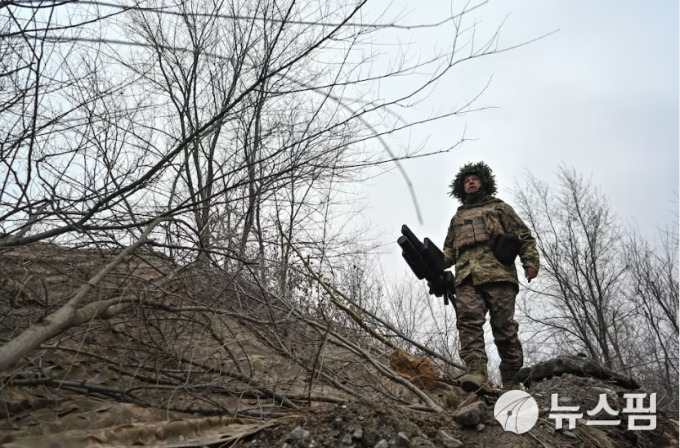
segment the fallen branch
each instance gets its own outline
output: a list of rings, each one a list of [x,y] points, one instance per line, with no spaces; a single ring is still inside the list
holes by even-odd
[[[355,311],[341,303],[331,289],[312,268],[294,244],[288,241],[289,246],[292,248],[315,281],[319,283],[326,292],[327,292],[335,306],[343,311],[364,330],[383,343],[394,350],[401,348],[365,324]]]
[[[159,223],[168,218],[160,218],[153,221],[144,231],[138,241],[126,248],[78,290],[68,302],[58,310],[48,316],[42,321],[32,325],[0,348],[0,372],[5,371],[14,365],[28,353],[50,338],[73,326],[98,316],[109,316],[124,309],[124,304],[106,301],[93,303],[79,310],[76,308],[100,282],[117,266],[138,248],[148,242],[147,238],[150,233]],[[117,307],[113,311],[109,308],[113,306]]]
[[[251,386],[262,393],[264,395],[279,401],[281,404],[293,409],[298,409],[298,406],[293,403],[287,398],[274,391],[274,390],[260,384],[255,380],[252,377],[235,372],[222,371],[208,365],[187,359],[183,357],[179,357],[176,359],[188,364],[200,367],[207,371],[221,375],[231,377]]]
[[[60,380],[53,378],[36,378],[34,379],[11,379],[7,384],[11,386],[35,386],[42,385],[55,387],[76,392],[94,393],[108,397],[149,407],[149,403],[146,402],[128,391],[116,388],[90,384],[84,382],[66,381]]]

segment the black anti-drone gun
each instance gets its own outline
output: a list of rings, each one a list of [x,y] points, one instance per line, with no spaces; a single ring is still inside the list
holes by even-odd
[[[402,255],[418,279],[426,279],[430,288],[429,292],[437,297],[444,297],[444,302],[446,306],[450,301],[454,299],[455,283],[453,274],[449,271],[445,271],[444,253],[426,237],[422,243],[406,225],[402,225],[401,230],[402,236],[398,238],[397,242],[402,249]]]

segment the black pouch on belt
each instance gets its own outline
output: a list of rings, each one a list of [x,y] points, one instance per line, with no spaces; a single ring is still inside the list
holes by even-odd
[[[515,260],[520,251],[521,245],[521,238],[516,233],[510,232],[495,236],[492,245],[492,251],[495,257],[503,264],[512,264]]]

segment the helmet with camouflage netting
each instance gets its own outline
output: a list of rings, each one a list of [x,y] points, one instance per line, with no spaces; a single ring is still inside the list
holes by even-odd
[[[479,176],[483,187],[488,195],[494,195],[497,191],[495,177],[488,165],[483,162],[471,163],[471,162],[464,165],[460,170],[450,185],[450,195],[458,199],[462,202],[465,196],[464,183],[465,177],[473,174]]]

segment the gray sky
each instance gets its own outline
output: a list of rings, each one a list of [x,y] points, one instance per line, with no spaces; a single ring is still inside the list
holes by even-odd
[[[580,171],[604,191],[614,212],[627,222],[635,222],[646,235],[654,235],[655,228],[677,224],[678,160],[678,2],[606,1],[506,0],[491,2],[474,12],[479,43],[508,16],[501,32],[500,47],[508,47],[559,29],[555,34],[524,47],[464,63],[445,76],[416,107],[398,111],[410,122],[471,99],[493,78],[489,87],[474,105],[491,108],[395,135],[389,142],[396,149],[423,145],[428,152],[450,146],[464,134],[472,140],[450,153],[404,163],[420,203],[424,224],[419,226],[405,182],[396,170],[370,180],[367,192],[368,205],[363,218],[389,243],[397,240],[401,224],[406,223],[421,237],[428,236],[441,246],[450,219],[459,204],[447,195],[448,185],[460,166],[468,161],[485,160],[495,172],[499,187],[499,197],[513,205],[510,191],[526,170],[551,183],[561,162]],[[405,0],[381,5],[387,19],[400,17],[400,23],[433,23],[448,15],[452,6],[445,2],[418,2]],[[409,55],[423,57],[450,44],[452,33],[451,25],[431,30],[399,31],[384,39],[406,41]],[[387,270],[403,268],[396,243],[380,261]],[[382,86],[384,96],[399,86],[386,84]],[[376,46],[387,55],[398,46]]]

